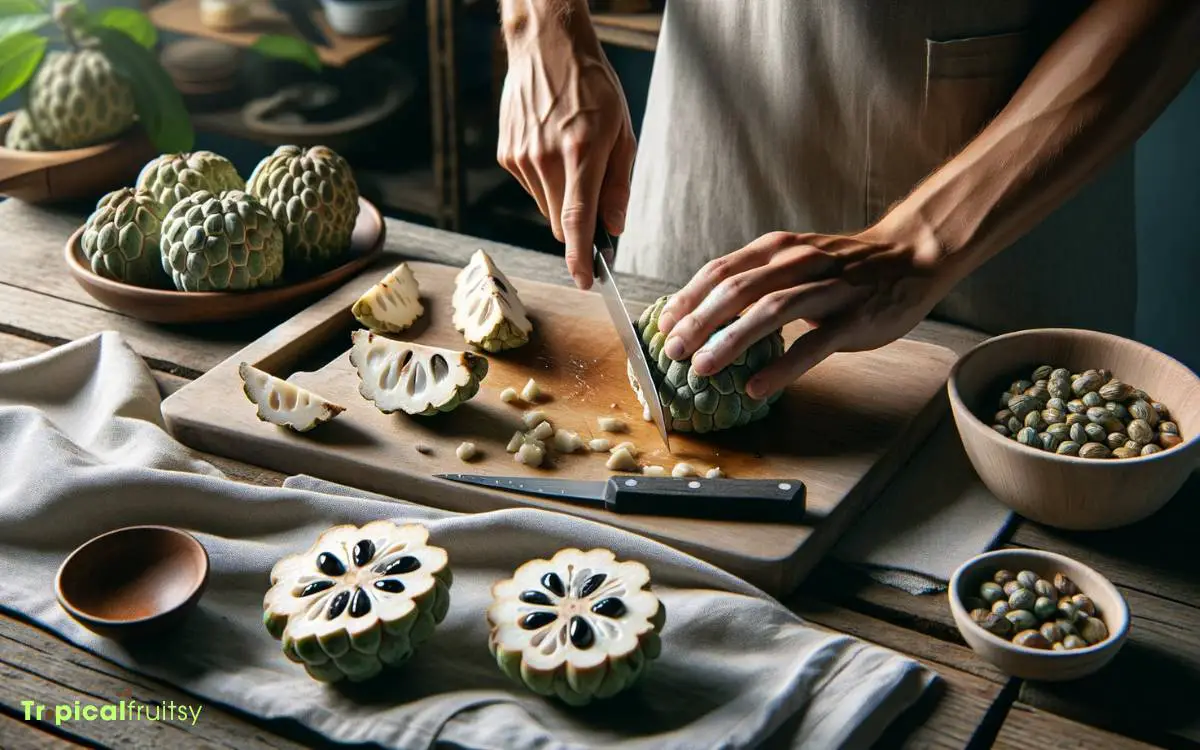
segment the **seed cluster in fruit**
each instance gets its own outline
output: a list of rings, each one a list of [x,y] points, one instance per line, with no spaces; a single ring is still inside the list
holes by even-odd
[[[1073,581],[1060,572],[1047,579],[1030,570],[1023,570],[1017,573],[1002,569],[978,587],[977,595],[964,598],[963,603],[978,626],[1017,645],[1036,649],[1061,651],[1084,648],[1100,643],[1109,637],[1109,632],[1100,612],[1090,597],[1083,593]]]

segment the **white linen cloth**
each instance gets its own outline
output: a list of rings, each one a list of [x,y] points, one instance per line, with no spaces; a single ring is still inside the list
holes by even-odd
[[[410,750],[446,741],[468,748],[652,748],[656,750],[755,747],[783,727],[793,748],[868,747],[894,718],[912,704],[936,676],[919,662],[854,638],[813,628],[757,589],[711,566],[658,543],[604,525],[542,510],[522,509],[463,515],[378,499],[311,492],[303,479],[283,489],[233,483],[162,431],[158,394],[148,369],[116,333],[103,332],[20,362],[0,364],[0,602],[77,644],[137,671],[169,681],[194,695],[262,717],[293,719],[339,742],[370,742]],[[324,528],[343,523],[361,524],[380,518],[427,524],[432,542],[447,549],[455,575],[448,617],[416,657],[381,683],[332,688],[313,681],[286,659],[261,624],[261,603],[272,564],[286,554],[307,548]],[[621,558],[646,562],[667,611],[661,656],[637,691],[578,711],[539,697],[506,680],[487,653],[484,613],[491,585],[525,561],[568,546],[609,547]],[[72,621],[54,600],[56,568],[72,549],[98,533],[135,524],[165,524],[190,530],[207,547],[212,567],[209,588],[185,626],[158,642],[123,646],[91,634]]]

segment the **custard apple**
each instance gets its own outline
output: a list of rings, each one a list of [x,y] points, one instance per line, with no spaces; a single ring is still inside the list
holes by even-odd
[[[259,163],[249,178],[247,190],[260,199],[283,230],[288,267],[304,274],[325,270],[341,261],[350,248],[352,234],[359,212],[359,191],[349,164],[331,148],[318,146],[305,150],[297,146],[284,145]]]
[[[262,421],[285,427],[298,432],[306,432],[339,416],[346,409],[307,389],[272,375],[245,362],[240,362],[238,372],[243,384],[244,395],[257,407],[256,415]]]
[[[184,291],[240,291],[273,285],[280,279],[284,265],[282,233],[266,210],[255,198],[241,191],[228,191],[218,197],[206,191],[199,191],[179,201],[167,214],[162,230],[162,263],[177,289]]]
[[[361,527],[342,525],[327,529],[307,551],[285,557],[275,564],[270,575],[271,586],[263,600],[263,622],[270,635],[282,641],[282,651],[289,660],[301,664],[311,677],[321,682],[362,681],[377,675],[386,667],[400,666],[431,636],[448,612],[453,579],[446,550],[428,543],[428,528],[414,523],[402,526],[386,521],[373,521]]]
[[[28,112],[37,130],[45,140],[61,149],[79,148],[112,140],[133,125],[136,115],[133,93],[128,83],[116,73],[108,59],[97,49],[85,48],[76,51],[57,51],[48,53],[30,82],[28,92]]]
[[[10,149],[26,151],[49,151],[56,150],[56,147],[36,130],[27,111],[22,109],[17,111],[7,130],[4,145]]]
[[[784,345],[781,331],[777,330],[759,340],[727,367],[712,376],[698,376],[691,367],[690,360],[673,361],[662,351],[667,337],[658,328],[658,318],[671,295],[661,297],[643,311],[635,325],[646,353],[652,375],[665,411],[668,428],[674,431],[704,433],[741,426],[764,418],[782,393],[778,392],[763,400],[751,399],[745,392],[746,384],[755,373],[784,353]],[[629,365],[627,370],[630,383],[644,408],[647,404]]]
[[[104,195],[85,223],[81,241],[82,249],[94,272],[104,277],[143,287],[171,287],[171,281],[163,268],[160,246],[161,229],[168,210],[147,193],[129,188],[122,188]]]
[[[198,151],[189,153],[163,154],[145,165],[138,176],[137,187],[148,192],[169,209],[182,199],[198,191],[206,191],[216,196],[228,190],[245,190],[245,183],[232,163],[224,157],[210,151]]]
[[[400,263],[396,268],[362,295],[352,306],[351,312],[360,323],[374,331],[398,333],[407,329],[424,314],[424,307],[420,299],[419,283],[407,263]]]
[[[350,359],[360,379],[360,394],[384,413],[399,411],[412,415],[429,416],[453,410],[476,395],[489,367],[488,360],[474,353],[455,351],[408,342],[401,342],[361,329],[353,332]]]
[[[533,327],[516,289],[485,251],[479,249],[474,253],[470,262],[457,274],[455,290],[452,298],[453,324],[464,336],[466,342],[490,352],[516,348],[528,342]]]
[[[570,547],[557,552],[550,560],[536,559],[519,566],[511,578],[493,585],[493,600],[486,614],[490,627],[489,649],[503,673],[537,694],[557,697],[570,705],[584,705],[597,698],[608,698],[637,684],[661,650],[660,634],[667,618],[664,605],[651,590],[649,569],[638,561],[617,561],[613,551],[601,548],[584,551]]]

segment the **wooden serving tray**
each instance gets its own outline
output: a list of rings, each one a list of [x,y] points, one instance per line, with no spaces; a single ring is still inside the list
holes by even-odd
[[[168,398],[162,406],[167,426],[179,440],[198,449],[290,473],[303,473],[431,506],[468,512],[524,505],[577,514],[655,538],[731,571],[779,597],[791,591],[915,451],[945,411],[944,383],[956,355],[943,347],[903,340],[873,352],[835,355],[790,387],[767,418],[754,425],[706,436],[672,435],[673,456],[668,456],[652,424],[642,421],[640,407],[628,384],[623,351],[598,293],[512,278],[535,323],[535,338],[519,350],[487,355],[491,368],[477,396],[452,413],[428,417],[383,414],[358,394],[359,379],[349,362],[350,332],[360,327],[348,311],[354,300],[401,259],[389,255],[351,283],[300,313]],[[670,466],[685,460],[703,469],[718,464],[731,478],[797,478],[807,483],[809,516],[802,526],[617,515],[590,507],[461,485],[432,477],[439,472],[546,475],[580,479],[606,479],[605,453],[558,456],[551,466],[534,470],[516,463],[504,447],[520,423],[523,409],[499,400],[504,387],[520,388],[532,376],[549,396],[541,407],[553,423],[593,438],[598,414],[621,417],[631,426],[628,436],[604,436],[634,442],[643,453],[640,463]],[[334,421],[302,435],[259,421],[241,386],[236,367],[243,360],[316,391],[348,409]],[[451,324],[450,300],[457,268],[411,261],[427,312],[402,338],[462,350],[465,342]],[[468,465],[456,459],[455,447],[469,439],[483,454]],[[784,330],[788,342],[805,331],[800,323]]]

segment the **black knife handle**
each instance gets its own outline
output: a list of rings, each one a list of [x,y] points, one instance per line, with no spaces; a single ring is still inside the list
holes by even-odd
[[[632,476],[614,476],[608,480],[605,490],[605,507],[614,512],[628,514],[677,516],[712,519],[794,523],[802,520],[805,512],[806,486],[798,480],[718,479]]]

